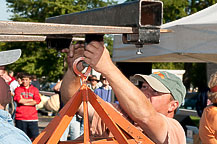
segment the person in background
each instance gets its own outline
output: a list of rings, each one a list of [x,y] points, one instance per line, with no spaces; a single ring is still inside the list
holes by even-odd
[[[36,75],[32,75],[32,79],[31,84],[39,90],[40,90],[40,84],[38,80],[37,81],[37,76]]]
[[[199,133],[200,138],[203,144],[217,144],[217,72],[213,74],[212,74],[209,81],[208,85],[210,89],[210,92],[208,92],[208,98],[212,103],[212,104],[206,107],[203,111],[202,116],[200,120]]]
[[[6,72],[5,66],[0,66],[0,74],[2,78],[6,81],[10,88],[11,94],[11,95],[13,99],[14,93],[14,91],[17,86],[18,86],[14,77],[9,76],[7,70]],[[11,114],[13,119],[14,119],[13,112],[14,114],[15,106],[13,100],[12,98],[11,100],[11,101],[10,103],[6,105],[5,110],[6,110]]]
[[[0,76],[2,77],[4,75],[5,71],[5,66],[0,66]]]
[[[106,76],[105,78],[102,74],[100,77],[100,80],[102,84],[102,86],[96,89],[95,89],[94,93],[103,99],[103,100],[108,102],[111,103],[112,99],[112,90],[111,85],[110,87],[108,80],[107,82]]]
[[[20,86],[22,83],[22,82],[21,78],[24,73],[22,72],[18,72],[15,77],[17,81],[19,84]]]
[[[5,66],[0,66],[0,76],[5,80],[8,85],[9,85],[9,84],[12,80],[10,76],[9,77],[7,70],[6,72]]]
[[[88,87],[93,91],[97,89],[98,88],[99,88],[98,82],[100,81],[98,80],[96,75],[92,75],[88,77],[88,79],[90,82],[90,84],[88,84]]]
[[[207,100],[208,102],[208,98],[207,94],[209,90],[208,86],[206,87],[205,87],[201,89],[200,90],[198,93],[197,97],[196,108],[198,116],[201,117],[204,109],[207,105],[208,104]]]
[[[31,140],[33,140],[37,137],[39,133],[38,122],[38,114],[35,106],[40,103],[41,99],[40,100],[39,92],[37,88],[30,84],[31,82],[31,76],[28,74],[23,74],[21,80],[22,78],[22,85],[19,87],[15,89],[15,92],[14,101],[16,101],[17,105],[15,117],[15,123],[16,127],[22,130],[29,136]]]
[[[3,78],[0,77],[0,143],[5,144],[31,144],[31,141],[25,133],[19,129],[15,127],[12,119],[10,114],[6,111],[4,110],[6,106],[11,100],[12,99],[10,90],[8,85]],[[0,67],[14,62],[19,58],[21,54],[21,50],[13,50],[11,51],[4,51],[0,52],[0,58],[1,56],[0,63]],[[0,71],[1,73],[1,69]]]
[[[8,74],[11,79],[11,81],[7,84],[11,85],[9,84],[15,80],[17,79],[14,77],[14,73],[11,69],[10,71],[9,69]]]
[[[11,70],[10,69],[8,73],[10,77],[14,77],[14,73],[15,72]],[[15,79],[16,78],[14,78],[14,79]]]
[[[12,117],[13,121],[15,118],[16,107],[16,103],[13,99],[15,94],[15,89],[20,86],[19,82],[17,81],[15,77],[11,78],[14,79],[9,83],[11,84],[9,84],[12,97],[12,100],[10,104],[9,103],[9,107],[11,107],[10,115],[11,113]],[[11,75],[10,77],[12,77]]]

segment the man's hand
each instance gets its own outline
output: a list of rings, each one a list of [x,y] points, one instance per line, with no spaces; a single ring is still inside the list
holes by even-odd
[[[79,43],[75,45],[71,44],[69,48],[63,49],[62,52],[67,53],[67,57],[68,69],[72,71],[73,73],[73,64],[76,59],[80,57],[83,57],[84,55],[84,44],[80,43],[82,42],[77,42]],[[82,71],[84,67],[83,66],[81,62],[77,65],[78,70],[81,71]]]
[[[75,45],[71,44],[69,49],[63,49],[62,52],[67,53],[67,57],[68,69],[64,76],[61,86],[60,90],[61,92],[61,101],[65,104],[74,94],[80,87],[81,86],[80,82],[80,78],[74,73],[73,68],[73,64],[76,59],[84,56],[84,44],[79,43]],[[82,72],[83,68],[82,62],[79,62],[77,66],[77,69]]]
[[[91,66],[91,67],[97,71],[102,73],[106,71],[106,67],[107,69],[110,63],[111,64],[112,62],[108,51],[105,47],[103,42],[102,42],[93,41],[89,43],[86,47],[84,54],[85,58],[85,62]]]

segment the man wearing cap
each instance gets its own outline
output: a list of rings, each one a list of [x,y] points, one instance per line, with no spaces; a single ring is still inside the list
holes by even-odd
[[[88,87],[93,91],[97,89],[98,87],[99,89],[99,85],[98,84],[99,80],[98,80],[96,75],[92,75],[88,77],[88,78],[90,82],[90,84],[88,84]]]
[[[69,65],[68,70],[65,75],[63,81],[61,89],[62,97],[66,100],[70,98],[69,95],[71,96],[77,91],[80,86],[79,79],[74,73],[71,65],[77,57],[82,56],[82,52],[84,51],[85,61],[88,64],[97,71],[101,73],[106,77],[115,93],[120,105],[121,109],[126,113],[125,117],[129,117],[135,123],[139,126],[145,135],[149,137],[152,141],[156,143],[175,144],[182,144],[186,143],[185,134],[183,129],[177,121],[173,119],[174,114],[176,110],[181,104],[184,98],[186,91],[184,86],[180,79],[174,75],[170,73],[164,72],[159,72],[152,74],[148,76],[144,75],[135,75],[134,78],[142,82],[140,89],[139,89],[125,77],[117,67],[113,64],[108,51],[104,46],[103,42],[92,41],[92,42],[88,44],[84,50],[84,45],[80,44],[72,46],[68,49],[62,51],[68,53],[68,57],[67,60]],[[89,109],[89,115],[92,120],[92,127],[91,125],[92,134],[96,134],[105,136],[104,133],[107,130],[102,130],[103,128],[101,124],[99,124],[100,120],[97,118],[96,113],[92,112],[92,109]],[[82,69],[80,64],[78,68]]]
[[[13,121],[10,114],[6,111],[4,110],[6,105],[10,102],[11,102],[12,96],[11,98],[11,93],[8,85],[3,78],[0,77],[0,143],[7,144],[25,144],[31,143],[31,141],[26,134],[14,126]],[[12,50],[8,51],[4,51],[0,52],[0,66],[2,66],[13,63],[14,62],[19,58],[21,54],[21,50]]]

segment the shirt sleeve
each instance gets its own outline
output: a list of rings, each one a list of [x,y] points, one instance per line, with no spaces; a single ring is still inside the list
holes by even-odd
[[[97,88],[96,90],[95,88],[94,93],[99,96],[99,93]]]
[[[34,97],[32,98],[37,102],[35,103],[39,104],[41,100],[39,93],[39,90],[36,88],[35,87]]]
[[[19,102],[21,98],[20,99],[21,91],[18,89],[20,88],[16,88],[14,93],[15,93],[14,97],[14,101]]]
[[[170,144],[175,144],[173,143],[180,144],[185,144],[186,142],[185,134],[184,130],[177,120],[173,119],[174,118],[169,118],[163,115],[161,116],[165,119],[166,119],[168,127],[168,133],[167,138],[165,142],[165,143]],[[92,135],[96,137],[111,137],[113,136],[111,132],[108,129],[105,124],[97,113],[95,111],[92,121],[91,128],[90,130]],[[127,114],[117,105],[112,105],[118,112],[130,122],[133,123],[133,122]],[[142,131],[144,133],[142,129],[136,124],[134,123],[138,130]]]
[[[168,130],[167,134],[167,138],[166,143],[171,144],[175,144],[173,143],[180,144],[186,144],[186,138],[184,130],[178,121],[172,118],[169,118],[162,114],[161,114],[164,119],[165,117],[165,119],[167,122]]]

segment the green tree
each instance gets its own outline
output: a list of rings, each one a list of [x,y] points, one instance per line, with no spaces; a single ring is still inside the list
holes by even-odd
[[[165,23],[170,22],[176,20],[185,16],[187,16],[187,9],[189,2],[188,4],[188,0],[162,0],[164,8],[163,6],[163,22]]]
[[[217,1],[215,0],[193,0],[189,1],[188,13],[191,14],[192,14],[208,7],[216,3],[217,3]]]
[[[31,22],[45,22],[45,19],[49,17],[77,12],[90,9],[107,6],[118,3],[113,0],[109,0],[105,1],[101,0],[42,0],[21,0],[17,1],[11,0],[6,0],[8,8],[13,14],[10,20],[14,21]],[[47,81],[57,81],[57,79],[62,78],[63,72],[64,54],[60,54],[54,49],[48,49],[45,42],[16,42],[12,43],[0,43],[0,50],[6,50],[19,48],[22,49],[22,55],[20,59],[15,63],[8,66],[8,68],[16,72],[20,72],[22,71],[38,75],[39,77],[43,76],[47,76]],[[108,44],[111,44],[111,39],[112,38],[108,37]]]

